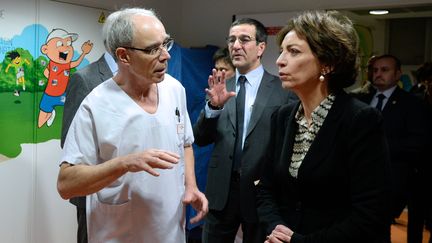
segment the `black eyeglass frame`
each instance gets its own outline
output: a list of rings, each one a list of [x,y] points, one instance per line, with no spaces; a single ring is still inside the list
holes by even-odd
[[[250,36],[246,35],[241,35],[237,37],[235,36],[230,36],[226,38],[226,42],[228,46],[232,46],[238,40],[240,45],[244,45],[250,42],[255,41],[258,43],[260,43],[256,39]]]
[[[162,49],[166,49],[166,51],[170,51],[172,48],[174,43],[174,39],[172,38],[167,38],[162,44],[156,47],[140,48],[127,46],[123,46],[123,48],[128,49],[140,51],[148,55],[153,55],[151,56],[160,55],[162,51]]]

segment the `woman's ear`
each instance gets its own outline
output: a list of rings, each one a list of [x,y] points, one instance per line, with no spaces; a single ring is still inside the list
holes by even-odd
[[[332,72],[334,68],[333,67],[328,65],[324,65],[321,69],[321,74],[326,75]]]

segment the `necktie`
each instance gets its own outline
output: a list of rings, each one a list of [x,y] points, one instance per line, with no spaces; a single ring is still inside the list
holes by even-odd
[[[383,107],[383,100],[387,97],[383,94],[381,93],[377,95],[378,101],[376,107],[379,111],[382,111]]]
[[[245,99],[245,83],[247,80],[245,76],[240,76],[238,80],[239,84],[240,84],[240,88],[237,94],[236,101],[236,137],[235,141],[234,160],[234,171],[239,171],[241,165],[242,149],[243,127],[244,123]]]

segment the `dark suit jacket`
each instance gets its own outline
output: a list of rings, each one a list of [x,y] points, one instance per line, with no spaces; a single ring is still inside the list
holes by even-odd
[[[63,146],[68,130],[78,108],[85,97],[97,86],[104,81],[112,77],[113,75],[108,65],[105,60],[103,54],[98,60],[88,65],[82,69],[76,72],[71,76],[66,92],[67,95],[64,107],[63,121],[61,139],[61,148]]]
[[[430,125],[426,123],[427,112],[423,103],[413,96],[400,88],[398,86],[389,98],[382,112],[384,119],[384,125],[390,149],[392,163],[407,163],[413,160],[426,139],[425,134],[426,127]],[[363,93],[355,96],[360,100],[368,104],[371,102],[376,92]]]
[[[430,124],[428,112],[425,105],[420,100],[401,89],[397,87],[389,98],[382,112],[384,119],[384,124],[387,140],[389,145],[392,171],[393,183],[392,189],[396,198],[392,201],[395,203],[394,210],[394,217],[398,217],[401,211],[405,207],[408,194],[408,176],[417,168],[424,167],[421,165],[425,160],[422,155],[427,148],[430,138]],[[373,89],[366,93],[357,94],[354,96],[369,105],[377,90]]]
[[[243,217],[248,221],[253,222],[257,221],[255,202],[255,190],[254,181],[258,180],[262,167],[262,163],[263,159],[269,139],[270,117],[273,111],[295,97],[292,93],[282,89],[280,79],[266,72],[265,72],[262,79],[253,108],[243,148],[240,185],[241,196],[241,208]],[[215,210],[222,210],[226,205],[229,192],[233,163],[233,156],[236,134],[236,104],[235,97],[231,97],[225,105],[219,118],[206,119],[203,110],[193,128],[195,139],[195,143],[200,146],[204,146],[209,144],[214,143],[214,149],[209,162],[206,189],[206,193],[209,203],[209,208]],[[227,91],[235,91],[235,79],[233,78],[227,81]]]
[[[295,117],[299,104],[293,104],[282,107],[273,115],[271,129],[271,141],[266,160],[263,177],[257,187],[257,194],[258,212],[261,222],[266,224],[268,234],[279,224],[285,225],[294,231],[291,242],[335,243],[372,242],[374,238],[383,236],[388,222],[388,214],[386,210],[389,186],[389,158],[387,144],[385,138],[382,118],[378,111],[344,93],[337,95],[336,99],[316,137],[312,143],[299,169],[297,179],[293,178],[289,172],[294,140],[298,127]]]
[[[78,108],[85,97],[97,86],[104,81],[112,77],[113,75],[103,55],[98,60],[88,65],[82,69],[76,72],[71,76],[66,92],[66,99],[64,107],[62,130],[61,139],[61,147],[63,147],[66,137],[68,130]],[[73,204],[80,207],[85,207],[85,197],[81,197],[79,198],[73,198],[69,201]]]

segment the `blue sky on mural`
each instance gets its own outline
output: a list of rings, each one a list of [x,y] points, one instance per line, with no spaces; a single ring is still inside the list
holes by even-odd
[[[37,24],[26,26],[23,30],[19,35],[15,35],[12,39],[5,39],[0,36],[0,61],[3,61],[6,53],[19,47],[28,50],[32,54],[33,58],[37,59],[40,55],[44,55],[40,51],[40,47],[45,43],[47,35],[48,37],[49,31],[43,25]],[[88,64],[88,60],[85,58],[76,69],[80,69]],[[81,54],[74,50],[74,56],[72,60],[78,59]],[[81,51],[81,48],[74,46],[75,49]]]

